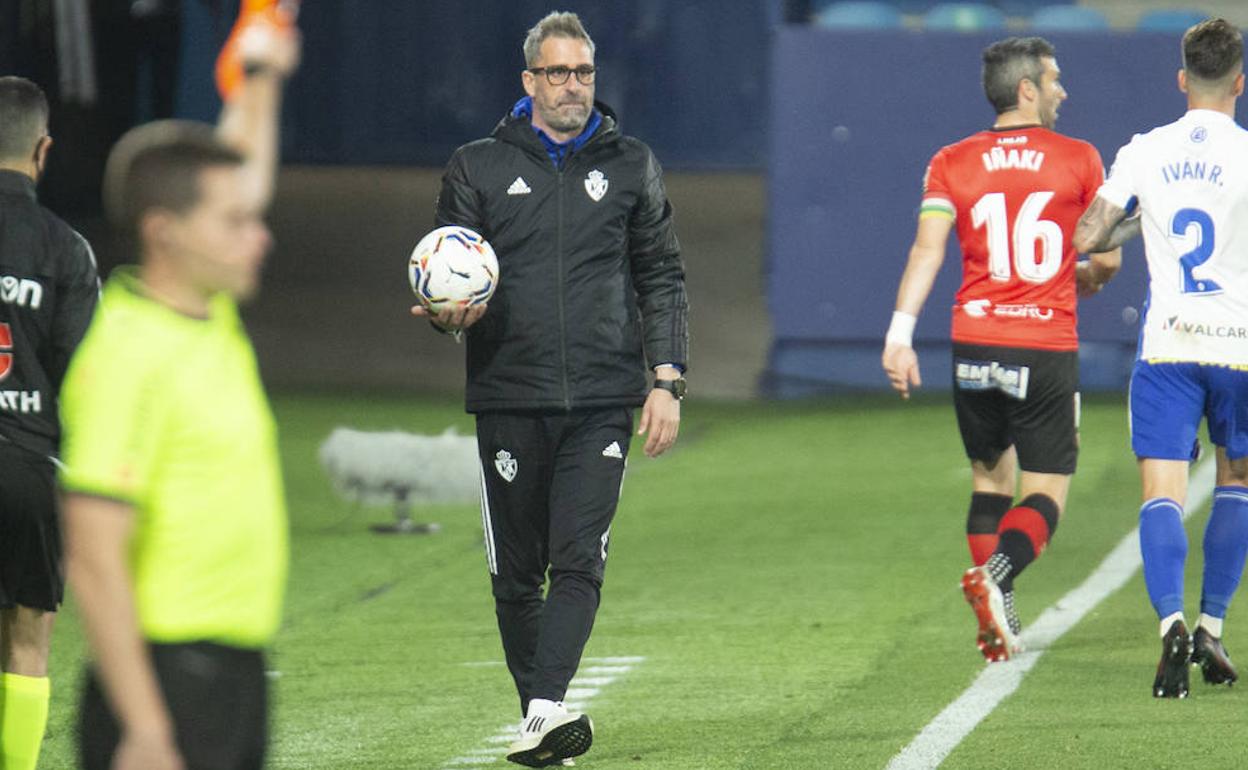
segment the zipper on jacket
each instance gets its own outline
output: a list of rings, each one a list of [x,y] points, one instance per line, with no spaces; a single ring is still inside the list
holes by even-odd
[[[558,285],[557,290],[560,338],[561,376],[565,410],[571,411],[570,387],[568,373],[567,334],[565,311],[565,300],[566,282],[564,278],[564,210],[565,202],[564,181],[565,177],[564,170],[561,166],[557,171],[557,235],[556,248]]]

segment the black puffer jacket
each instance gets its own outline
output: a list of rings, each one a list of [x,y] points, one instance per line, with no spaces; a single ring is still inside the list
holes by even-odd
[[[461,225],[480,232],[492,245],[500,262],[499,286],[483,318],[468,330],[466,405],[469,412],[535,409],[559,410],[643,403],[646,392],[646,366],[668,363],[686,366],[688,339],[683,265],[658,162],[644,143],[620,133],[610,109],[599,103],[603,118],[598,130],[557,168],[525,115],[509,114],[489,137],[458,148],[444,173],[436,216],[437,225]]]

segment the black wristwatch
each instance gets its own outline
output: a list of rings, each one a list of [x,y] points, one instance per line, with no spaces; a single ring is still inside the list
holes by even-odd
[[[687,384],[684,377],[680,377],[671,380],[661,379],[656,379],[653,386],[655,388],[665,390],[672,394],[678,401],[684,399],[687,388]]]

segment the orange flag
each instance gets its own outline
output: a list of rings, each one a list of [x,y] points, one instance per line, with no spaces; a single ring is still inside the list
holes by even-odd
[[[240,37],[249,29],[256,25],[269,25],[283,30],[295,25],[299,4],[298,0],[242,0],[239,16],[216,61],[215,78],[218,91],[224,101],[230,101],[237,91],[245,75],[243,62],[239,46]]]

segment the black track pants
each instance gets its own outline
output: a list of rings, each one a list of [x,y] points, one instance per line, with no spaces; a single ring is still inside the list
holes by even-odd
[[[632,410],[625,406],[557,413],[537,412],[482,413],[476,417],[483,483],[482,510],[488,563],[504,651],[524,710],[532,697],[561,701],[576,670],[595,619],[606,560],[610,527],[618,503],[632,427]],[[543,597],[549,567],[550,586]]]

